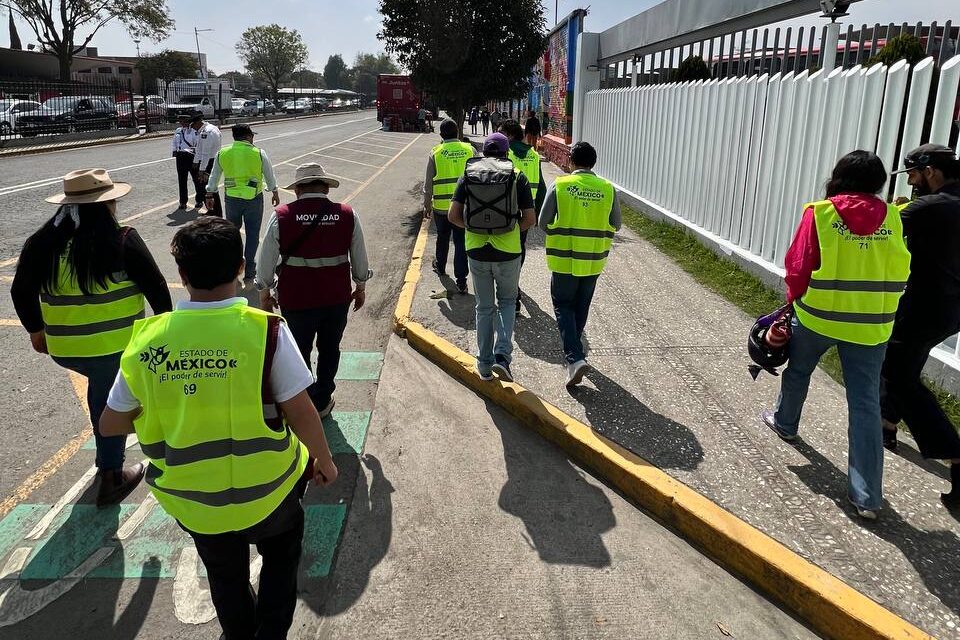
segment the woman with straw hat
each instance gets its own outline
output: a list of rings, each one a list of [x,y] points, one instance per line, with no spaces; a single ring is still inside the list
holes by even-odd
[[[116,219],[117,201],[131,190],[129,184],[113,182],[105,169],[86,169],[71,172],[63,178],[63,192],[46,200],[60,206],[55,214],[24,243],[11,292],[18,317],[29,334],[34,351],[50,355],[58,364],[88,378],[87,402],[95,436],[100,482],[96,499],[98,507],[121,502],[137,485],[144,476],[145,466],[124,467],[125,437],[100,437],[98,422],[119,367],[121,355],[131,335],[134,321],[144,317],[145,299],[156,314],[173,309],[166,282],[144,242],[132,227],[121,227]]]

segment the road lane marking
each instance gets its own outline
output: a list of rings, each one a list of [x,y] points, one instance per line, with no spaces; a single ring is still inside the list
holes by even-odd
[[[421,138],[423,134],[419,134],[375,173],[363,183],[352,193],[344,200],[345,203],[350,201],[366,188],[402,155],[416,142]]]
[[[371,147],[380,149],[384,149],[384,144],[392,144],[392,150],[397,150],[404,146],[403,144],[382,143],[373,143],[363,142],[359,140],[353,140],[350,144],[357,144]]]
[[[319,148],[274,164],[274,167],[282,165],[296,166],[292,164],[297,160],[301,159],[317,152],[333,148],[341,144],[366,135],[371,132],[363,132],[345,140]]]
[[[337,146],[341,149],[347,150],[352,152],[388,158],[393,157],[389,154],[385,154],[366,151],[362,150],[358,150],[353,148],[340,145]]]
[[[25,537],[25,540],[38,540],[42,537],[52,523],[64,508],[76,498],[83,490],[89,481],[95,477],[98,468],[94,465],[87,469],[87,470],[73,486],[64,493],[61,497]]]
[[[351,160],[328,154],[324,154],[313,152],[313,154],[322,157],[330,159],[335,160],[346,162],[363,166],[376,169],[380,169],[383,167],[380,166],[362,162],[353,160]]]

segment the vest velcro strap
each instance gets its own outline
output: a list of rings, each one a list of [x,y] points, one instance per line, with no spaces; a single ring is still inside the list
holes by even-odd
[[[809,289],[857,292],[882,293],[899,293],[903,292],[907,284],[906,282],[888,281],[859,281],[837,280],[823,280],[811,279],[809,285]]]
[[[349,255],[345,254],[340,256],[316,258],[306,258],[295,256],[289,257],[286,262],[286,266],[315,268],[332,267],[349,263]]]
[[[598,253],[583,252],[551,248],[545,248],[546,255],[561,258],[570,258],[576,260],[583,260],[585,261],[606,259],[609,254],[609,250]]]
[[[820,319],[835,322],[869,324],[879,325],[891,323],[896,319],[896,312],[888,313],[870,313],[850,312],[826,311],[814,308],[804,303],[802,299],[797,299],[794,303],[801,309],[812,316]]]
[[[175,497],[212,507],[222,507],[249,503],[265,498],[282,486],[299,468],[302,447],[297,446],[294,458],[290,466],[276,479],[268,483],[247,487],[232,487],[222,491],[208,492],[176,489],[157,486],[157,479],[163,475],[162,470],[152,463],[148,466],[145,477],[146,482],[159,492]]]
[[[438,178],[440,179],[434,178],[433,181],[433,185],[455,184],[459,182],[459,178],[453,177],[455,178]]]
[[[290,435],[287,431],[283,438],[272,438],[266,437],[243,440],[226,439],[201,443],[183,448],[173,448],[164,441],[149,444],[141,443],[141,447],[145,455],[152,460],[163,460],[166,467],[185,465],[228,456],[241,456],[252,455],[264,452],[281,452],[287,450],[290,445]]]
[[[615,232],[606,230],[585,229],[567,228],[558,227],[556,228],[549,228],[545,231],[547,236],[565,236],[595,238],[609,238],[611,239],[615,237]]]
[[[225,178],[224,180],[224,184],[227,188],[236,186],[236,180],[233,178]]]
[[[80,336],[87,336],[131,327],[135,321],[145,317],[145,311],[141,311],[134,315],[122,318],[96,323],[77,325],[46,325],[44,330],[47,335],[57,337]]]
[[[138,295],[140,294],[140,288],[134,285],[125,288],[89,295],[65,295],[42,293],[40,297],[42,303],[52,306],[65,306],[88,305],[105,304],[114,302]]]

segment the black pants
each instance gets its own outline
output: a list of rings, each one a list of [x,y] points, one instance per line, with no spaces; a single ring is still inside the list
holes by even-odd
[[[336,387],[335,380],[339,365],[340,353],[340,343],[346,326],[350,303],[302,310],[283,310],[283,314],[305,362],[310,367],[312,349],[315,342],[318,353],[316,369],[316,382],[307,390],[318,410],[322,410],[330,401]]]
[[[213,192],[214,203],[214,207],[212,210],[208,208],[206,215],[211,215],[223,218],[224,216],[223,211],[224,211],[219,191]],[[194,170],[198,172],[198,181],[197,183],[199,202],[204,204],[207,193],[206,188],[207,181],[200,179],[198,165],[194,165]]]
[[[434,218],[437,232],[436,249],[436,260],[440,271],[445,271],[449,253],[449,245],[452,237],[454,248],[454,275],[457,282],[465,282],[469,274],[468,260],[465,244],[465,230],[449,222],[447,215],[436,214]]]
[[[926,459],[960,459],[960,437],[934,396],[921,380],[922,371],[931,350],[960,329],[960,300],[953,304],[918,305],[908,292],[902,299],[891,339],[888,344],[881,380],[881,412],[884,419],[894,423],[904,421],[917,443],[920,452]]]
[[[203,204],[203,200],[197,172],[194,168],[193,161],[194,157],[193,154],[186,152],[178,152],[175,157],[178,178],[179,196],[179,201],[181,205],[185,205],[189,202],[187,177],[190,177],[194,186],[195,192],[195,202],[198,206]]]
[[[300,502],[306,486],[306,475],[273,513],[256,525],[243,531],[212,535],[196,533],[185,529],[192,537],[199,555],[206,568],[212,600],[221,626],[227,640],[284,640],[292,623],[297,599],[297,578],[304,532],[304,513]],[[259,591],[256,595],[250,583],[250,544],[255,544],[263,562],[260,574]]]

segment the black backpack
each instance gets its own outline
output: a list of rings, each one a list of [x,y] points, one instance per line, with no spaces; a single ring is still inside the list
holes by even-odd
[[[490,157],[479,157],[468,160],[464,175],[464,184],[467,196],[464,217],[467,230],[476,233],[495,235],[506,233],[514,230],[519,218],[517,205],[516,174],[513,163],[509,159]]]

